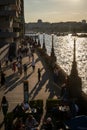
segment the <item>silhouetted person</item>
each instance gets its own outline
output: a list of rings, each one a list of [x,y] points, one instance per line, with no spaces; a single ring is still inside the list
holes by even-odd
[[[15,74],[16,68],[16,62],[13,62],[12,67]]]
[[[13,60],[11,56],[9,58],[10,63],[12,63]]]
[[[0,71],[1,69],[1,60],[0,62]]]
[[[28,116],[25,122],[26,130],[28,130],[37,129],[38,123],[34,117],[32,116],[34,115],[28,115]]]
[[[1,86],[5,84],[5,75],[3,71],[1,71]]]
[[[41,71],[39,67],[38,69],[38,83],[40,81],[41,77]]]
[[[1,106],[4,117],[6,116],[8,109],[8,102],[5,96],[4,95],[1,102]]]
[[[28,65],[24,64],[24,75],[27,76],[27,66]]]
[[[8,58],[7,56],[5,60],[6,64],[5,62],[6,66],[8,66]]]
[[[48,117],[46,123],[44,125],[44,130],[53,130],[53,123],[51,117]]]
[[[31,63],[33,71],[35,70],[35,62],[36,61],[32,60],[32,63]]]

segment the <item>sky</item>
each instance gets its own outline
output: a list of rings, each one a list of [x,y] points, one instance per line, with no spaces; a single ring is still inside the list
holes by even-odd
[[[37,22],[38,19],[42,19],[43,22],[48,22],[53,23],[58,22],[75,21],[82,21],[83,19],[87,20],[87,0],[24,0],[24,10],[25,18],[25,22]]]

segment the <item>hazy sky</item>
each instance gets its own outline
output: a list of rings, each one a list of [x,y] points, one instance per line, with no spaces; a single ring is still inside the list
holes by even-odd
[[[44,23],[45,22],[54,22],[69,21],[80,21],[84,19],[86,19],[87,21],[87,0],[24,0],[24,4],[25,16],[25,21],[28,22],[35,22],[39,19],[42,19]]]

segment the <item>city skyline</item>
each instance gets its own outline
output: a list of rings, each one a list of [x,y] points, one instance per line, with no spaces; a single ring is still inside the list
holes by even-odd
[[[37,22],[38,19],[42,19],[44,23],[45,22],[61,22],[72,21],[76,21],[78,22],[84,19],[86,19],[87,21],[87,0],[43,0],[45,1],[41,0],[24,0],[24,10],[25,18],[25,22]]]

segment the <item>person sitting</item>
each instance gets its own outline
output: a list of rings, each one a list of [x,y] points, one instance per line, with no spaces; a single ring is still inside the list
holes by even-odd
[[[26,130],[30,130],[34,129],[38,126],[38,122],[36,120],[32,115],[28,115],[27,120],[26,118],[25,124]]]
[[[44,125],[44,130],[53,130],[53,125],[51,117],[48,117],[45,124]]]
[[[17,119],[14,125],[14,130],[25,130],[24,125],[22,119],[23,118],[17,118]]]
[[[21,105],[18,104],[13,110],[14,116],[15,117],[13,118],[20,117],[25,114],[25,112]]]

